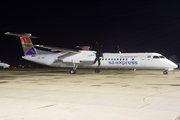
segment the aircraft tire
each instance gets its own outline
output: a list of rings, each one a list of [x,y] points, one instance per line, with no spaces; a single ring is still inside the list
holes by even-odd
[[[96,68],[95,71],[95,73],[99,73],[100,71],[100,69]]]
[[[162,73],[165,75],[169,74],[168,73],[166,70]]]
[[[70,72],[72,74],[76,74],[76,70],[71,69]]]

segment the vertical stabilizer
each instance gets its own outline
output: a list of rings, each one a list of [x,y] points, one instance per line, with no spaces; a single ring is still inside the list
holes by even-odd
[[[36,52],[34,47],[29,37],[20,37],[21,42],[24,54],[25,55],[36,55]]]
[[[6,31],[5,35],[8,35],[20,37],[20,39],[22,46],[24,54],[25,55],[36,55],[37,54],[36,50],[33,45],[31,41],[30,37],[33,38],[39,38],[37,37],[30,36],[32,35],[28,33],[20,34],[7,32]]]

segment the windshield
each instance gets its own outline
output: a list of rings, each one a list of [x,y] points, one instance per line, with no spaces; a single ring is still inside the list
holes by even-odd
[[[163,56],[153,56],[154,59],[160,59],[161,58],[162,59],[166,57]]]
[[[158,56],[153,56],[154,59],[158,59],[160,57]]]
[[[158,56],[161,58],[166,58],[163,56]]]

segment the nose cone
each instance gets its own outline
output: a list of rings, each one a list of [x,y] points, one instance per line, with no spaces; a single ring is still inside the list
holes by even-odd
[[[175,63],[169,60],[166,60],[165,65],[166,69],[170,71],[178,67]]]
[[[171,67],[171,68],[175,69],[173,68],[178,68],[178,67],[174,62],[170,61],[169,61],[169,63]]]
[[[178,67],[174,62],[172,66],[174,67],[172,68],[178,68]]]

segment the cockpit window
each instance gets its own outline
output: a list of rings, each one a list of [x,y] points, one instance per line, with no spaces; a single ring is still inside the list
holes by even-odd
[[[166,58],[163,56],[158,56],[161,58]]]
[[[158,59],[160,57],[158,56],[153,56],[154,59]]]
[[[153,56],[154,59],[160,59],[161,58],[162,59],[166,57],[163,56]]]

